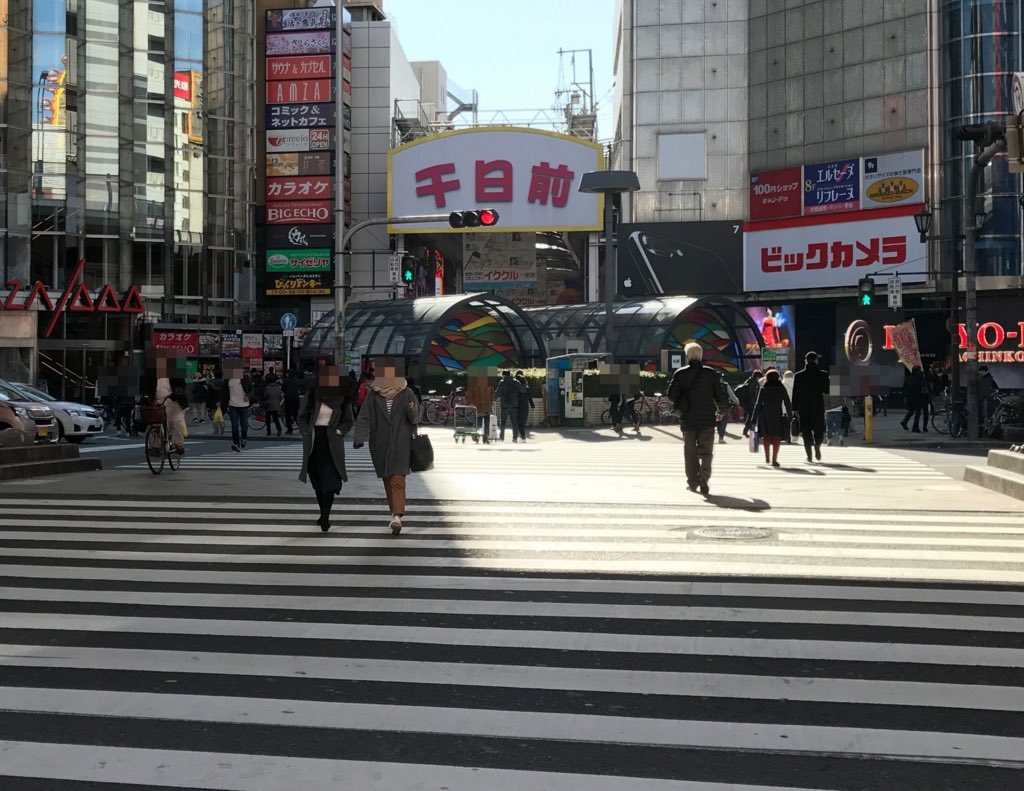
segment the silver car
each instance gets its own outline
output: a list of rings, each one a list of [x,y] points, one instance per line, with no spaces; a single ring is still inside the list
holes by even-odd
[[[57,424],[58,438],[62,438],[72,443],[82,443],[89,435],[101,435],[103,431],[103,418],[95,408],[82,404],[60,400],[42,390],[25,383],[0,381],[1,384],[33,401],[46,404],[53,411]]]
[[[11,408],[22,423],[22,429],[29,440],[38,443],[56,442],[58,438],[58,426],[53,411],[48,405],[41,403],[35,399],[28,399],[26,395],[0,381],[0,398]]]

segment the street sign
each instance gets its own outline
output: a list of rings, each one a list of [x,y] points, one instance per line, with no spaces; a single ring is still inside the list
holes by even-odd
[[[297,325],[297,319],[295,315],[291,313],[284,313],[280,319],[281,330],[290,331],[294,330]]]
[[[290,338],[294,337],[295,332],[294,329],[287,329],[283,330],[283,336],[286,338]]]
[[[902,307],[902,282],[900,276],[892,275],[888,280],[888,287],[887,291],[888,297],[888,307],[895,310]]]
[[[389,281],[396,284],[400,282],[400,273],[401,269],[402,255],[398,254],[393,254],[389,256]]]

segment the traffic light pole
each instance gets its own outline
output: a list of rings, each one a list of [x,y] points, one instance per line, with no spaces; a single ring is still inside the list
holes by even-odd
[[[341,369],[345,364],[345,314],[346,302],[345,293],[346,283],[344,261],[353,237],[356,233],[369,227],[384,225],[394,225],[439,222],[448,222],[450,215],[445,214],[376,218],[365,220],[355,224],[345,232],[336,248],[335,261],[335,283],[334,287],[335,309],[335,364]]]
[[[980,174],[996,154],[1004,148],[1002,142],[993,142],[974,156],[967,186],[967,193],[963,208],[965,232],[964,266],[965,286],[965,326],[968,342],[968,351],[965,368],[967,404],[967,430],[969,439],[979,439],[978,365],[977,334],[976,243],[977,229],[974,215]],[[952,331],[957,332],[958,328],[954,327]]]

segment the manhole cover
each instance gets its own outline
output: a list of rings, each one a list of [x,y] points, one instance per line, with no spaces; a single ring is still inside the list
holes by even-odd
[[[712,539],[745,540],[765,539],[772,537],[772,531],[767,528],[735,526],[715,526],[696,529],[690,532],[693,537]]]

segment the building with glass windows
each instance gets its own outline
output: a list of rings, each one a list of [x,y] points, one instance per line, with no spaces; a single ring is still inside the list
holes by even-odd
[[[0,294],[9,299],[13,280],[28,288],[42,282],[56,310],[80,260],[86,295],[63,306],[64,313],[47,334],[49,305],[39,297],[39,375],[86,380],[86,392],[97,368],[120,364],[142,345],[140,322],[239,323],[253,299],[255,151],[254,4],[237,0],[37,0],[13,3],[0,0],[0,261]],[[126,313],[109,309],[134,285],[143,301],[144,313]],[[117,299],[105,301],[107,310],[87,307],[108,283]]]

